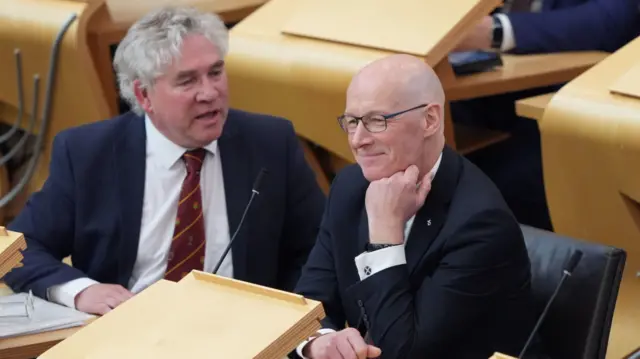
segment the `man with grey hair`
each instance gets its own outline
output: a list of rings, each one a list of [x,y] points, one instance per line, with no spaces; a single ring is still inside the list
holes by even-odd
[[[283,119],[229,109],[224,57],[228,46],[227,28],[218,17],[189,8],[165,8],[149,14],[133,25],[117,49],[114,62],[122,95],[134,110],[113,119],[85,125],[58,133],[54,142],[50,175],[41,191],[34,194],[9,228],[25,234],[28,246],[24,254],[24,266],[6,274],[5,281],[15,291],[32,291],[38,296],[89,313],[104,314],[160,279],[177,281],[192,270],[212,272],[261,285],[292,291],[315,240],[325,199],[303,154],[291,123]],[[60,261],[71,254],[73,268]],[[260,188],[253,181],[263,173]],[[230,252],[224,253],[234,237]]]
[[[297,354],[308,359],[385,358],[488,358],[495,352],[518,355],[533,324],[529,306],[530,263],[521,230],[495,186],[482,172],[446,145],[443,130],[444,91],[436,75],[421,59],[406,55],[393,55],[373,62],[356,74],[347,91],[346,110],[337,120],[346,133],[357,164],[343,169],[334,179],[317,240],[296,289],[297,293],[322,302],[327,314],[321,330],[298,347]]]

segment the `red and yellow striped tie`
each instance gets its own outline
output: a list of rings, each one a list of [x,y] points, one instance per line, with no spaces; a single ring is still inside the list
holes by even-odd
[[[173,238],[169,254],[168,266],[165,275],[166,280],[178,281],[194,269],[202,270],[204,265],[205,247],[205,232],[200,185],[200,171],[206,153],[204,149],[195,149],[185,153],[182,158],[186,165],[187,175],[183,183],[180,196]]]

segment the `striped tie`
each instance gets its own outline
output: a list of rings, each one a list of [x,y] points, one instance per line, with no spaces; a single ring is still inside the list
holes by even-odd
[[[182,187],[178,207],[173,238],[170,250],[168,264],[165,279],[173,281],[178,281],[193,270],[202,270],[204,265],[205,245],[205,233],[200,185],[200,172],[205,155],[205,149],[197,149],[186,152],[182,158],[186,166],[187,174]]]

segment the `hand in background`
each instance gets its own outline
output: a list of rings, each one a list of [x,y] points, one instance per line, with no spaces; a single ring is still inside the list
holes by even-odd
[[[81,291],[75,298],[75,306],[77,310],[90,314],[103,315],[110,311],[133,296],[133,294],[122,286],[113,284],[94,284]]]
[[[367,344],[356,329],[352,328],[349,328],[336,332],[323,335],[311,341],[303,350],[303,354],[306,358],[315,359],[359,359],[376,358],[381,355],[381,350],[374,346]]]
[[[467,35],[457,46],[453,51],[464,51],[487,50],[491,49],[491,45],[493,30],[493,20],[491,16],[485,16]]]

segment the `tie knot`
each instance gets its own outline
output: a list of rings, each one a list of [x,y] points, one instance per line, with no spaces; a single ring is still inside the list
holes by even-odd
[[[187,171],[190,173],[195,172],[199,172],[202,166],[205,157],[206,151],[201,148],[187,151],[183,154],[183,159],[186,163]]]

